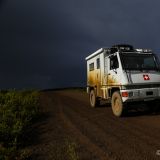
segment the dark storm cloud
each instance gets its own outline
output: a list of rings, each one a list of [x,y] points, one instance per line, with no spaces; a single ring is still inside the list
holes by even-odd
[[[15,0],[13,1],[9,0],[4,3],[0,0],[0,18],[1,22],[0,29],[0,52],[1,56],[0,61],[0,71],[1,75],[0,84],[0,88],[16,87],[19,88],[31,87],[42,88],[63,87],[68,86],[85,85],[86,69],[84,58],[89,54],[93,52],[97,49],[104,46],[110,46],[117,43],[128,43],[140,48],[145,47],[154,49],[155,51],[159,51],[159,30],[160,26],[159,17],[160,19],[159,8],[160,2],[158,1],[133,0],[135,1],[115,0],[103,0],[99,1],[95,0],[66,0],[48,0],[44,1],[40,0],[31,0],[25,1]]]
[[[5,2],[5,0],[0,0],[0,8],[3,7],[3,6]]]

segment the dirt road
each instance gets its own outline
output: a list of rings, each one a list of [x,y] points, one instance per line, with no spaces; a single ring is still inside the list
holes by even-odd
[[[88,96],[85,92],[74,90],[67,90],[63,91],[54,91],[46,92],[42,93],[41,98],[41,103],[43,107],[43,111],[47,116],[37,125],[38,141],[31,147],[35,155],[36,159],[67,159],[67,155],[65,149],[64,144],[66,144],[66,136],[69,142],[73,142],[78,159],[89,160],[87,159],[100,160],[156,160],[160,159],[160,114],[149,114],[144,111],[135,112],[131,111],[126,116],[122,118],[118,118],[113,116],[110,105],[103,105],[97,108],[90,108],[88,100]]]

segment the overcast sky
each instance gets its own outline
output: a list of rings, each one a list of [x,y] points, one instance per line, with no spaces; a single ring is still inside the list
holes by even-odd
[[[53,88],[73,86],[84,86],[86,81],[86,66],[85,57],[100,48],[106,46],[111,46],[115,44],[122,43],[132,44],[137,48],[149,48],[153,49],[155,53],[160,53],[160,0],[154,0],[151,1],[141,0],[62,0],[0,0],[0,82],[0,89],[13,88]]]

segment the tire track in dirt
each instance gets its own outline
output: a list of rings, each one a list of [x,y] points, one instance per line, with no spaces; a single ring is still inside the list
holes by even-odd
[[[78,112],[73,112],[73,108],[72,110],[68,111],[68,117],[74,119],[72,123],[77,123],[74,125],[80,126],[80,130],[85,130],[84,134],[90,138],[92,139],[93,143],[95,143],[108,152],[109,155],[113,155],[113,153],[115,154],[118,159],[122,156],[124,152],[125,152],[129,153],[125,155],[126,159],[132,159],[129,155],[133,154],[134,152],[134,155],[133,160],[134,158],[135,160],[136,154],[138,158],[140,156],[142,159],[142,154],[144,155],[143,158],[147,156],[148,157],[146,153],[143,149],[139,151],[139,149],[136,150],[137,146],[133,144],[135,144],[136,137],[131,136],[134,139],[127,144],[126,139],[128,137],[122,137],[117,135],[114,131],[113,125],[108,126],[107,129],[108,130],[103,130],[103,127],[100,127],[100,124],[96,125],[95,124],[97,123],[94,123],[94,125],[90,123],[91,121],[91,119],[87,119],[80,116],[80,117],[76,115],[76,114]],[[122,151],[119,151],[120,148],[124,148],[123,147],[125,143],[125,147]],[[74,118],[75,114],[77,119],[79,119],[79,121],[75,120]],[[89,129],[87,133],[87,129],[86,129],[89,125]],[[81,121],[84,124],[80,125]],[[122,136],[125,131],[122,133],[121,131],[121,134]],[[128,147],[132,149],[129,150],[127,149]],[[96,135],[91,133],[97,133]],[[93,140],[97,139],[96,141]],[[105,140],[106,138],[107,140],[107,141]],[[73,113],[72,115],[70,114]],[[111,148],[112,150],[109,149]],[[118,150],[118,154],[117,153]],[[149,159],[151,158],[147,158]],[[98,135],[98,138],[97,137]]]
[[[107,154],[99,147],[90,141],[90,139],[81,132],[70,120],[66,115],[65,113],[64,115],[63,107],[61,106],[65,105],[61,102],[63,101],[58,98],[60,97],[57,97],[57,100],[60,111],[60,118],[63,120],[64,124],[64,128],[71,131],[73,135],[72,136],[76,137],[80,143],[87,147],[86,149],[95,154],[98,159],[101,160],[108,160],[108,159],[112,160],[113,159],[109,158]]]
[[[72,126],[72,127],[78,129],[78,133],[79,131],[84,136],[83,130],[87,130],[86,129],[88,126],[91,133],[93,129],[99,136],[97,140],[98,142],[93,142],[93,138],[97,138],[96,135],[90,135],[89,130],[86,136],[85,137],[91,141],[95,145],[99,147],[104,148],[103,151],[108,147],[103,143],[102,142],[106,142],[111,148],[115,153],[116,156],[119,160],[119,157],[124,157],[121,159],[158,159],[159,157],[155,155],[156,149],[158,149],[159,145],[158,141],[159,139],[160,141],[159,136],[156,135],[158,139],[154,138],[154,133],[151,133],[150,129],[147,129],[141,125],[143,125],[143,123],[139,125],[138,126],[139,122],[131,117],[126,118],[122,119],[118,119],[112,116],[111,112],[110,111],[108,115],[106,111],[106,117],[104,112],[100,112],[99,113],[98,109],[91,109],[83,102],[79,101],[76,99],[68,97],[62,94],[59,94],[60,100],[60,104],[62,108],[62,112]],[[117,150],[123,147],[122,152],[121,152]],[[110,147],[107,151],[112,155],[112,151],[109,151]],[[106,122],[107,126],[108,127],[104,127],[104,122]],[[109,109],[107,108],[100,108],[104,111],[104,109]],[[127,152],[126,156],[122,155],[126,152]],[[116,149],[118,152],[117,156],[116,154]],[[79,123],[80,128],[76,127],[78,126]],[[154,129],[157,133],[158,131]],[[100,146],[103,144],[105,146]],[[90,115],[90,113],[92,114],[94,115]],[[130,156],[134,154],[134,156]],[[101,142],[100,144],[97,143]],[[129,119],[129,121],[126,120]],[[145,132],[142,131],[145,130]],[[80,115],[79,117],[77,116]],[[137,119],[139,118],[138,116]],[[135,122],[136,124],[133,123]],[[89,123],[87,124],[84,123]],[[140,143],[141,145],[138,144]]]
[[[123,126],[128,126],[132,124],[132,130],[133,128],[136,132],[137,130],[141,133],[142,131],[144,135],[150,137],[150,138],[153,137],[153,131],[154,133],[154,138],[159,139],[160,139],[160,133],[159,135],[160,129],[160,127],[158,123],[157,122],[156,126],[149,125],[145,120],[147,117],[147,119],[151,119],[153,121],[152,119],[158,120],[160,119],[156,118],[155,119],[156,115],[147,116],[143,118],[143,117],[140,118],[136,117],[132,117],[117,119],[115,116],[114,118],[111,112],[110,114],[110,111],[111,109],[106,110],[106,108],[105,108],[106,112],[104,113],[105,112],[99,114],[98,112],[97,114],[97,110],[94,109],[94,111],[96,111],[95,117],[94,115],[93,115],[90,120],[97,118],[99,118],[100,115],[103,119],[103,121],[110,121],[110,123],[112,123],[116,122],[115,125],[121,125],[120,127],[123,129],[127,129],[127,128]],[[78,104],[81,104],[81,107],[79,108],[77,106],[77,110],[78,109],[82,108],[80,109],[82,110],[78,110],[76,112],[82,112],[81,115],[86,116],[88,116],[88,105],[87,107],[85,103],[80,103],[82,102],[78,101]],[[63,96],[63,98],[65,98],[64,102],[67,102],[67,96]],[[76,105],[71,103],[68,105]],[[152,127],[152,129],[148,129],[148,127]],[[69,97],[71,99],[74,101],[76,101],[75,100]],[[129,133],[130,131],[130,127],[128,131]],[[76,109],[76,108],[72,107],[74,108],[71,109]],[[83,106],[84,104],[85,106],[85,107]],[[106,113],[109,112],[109,114]],[[93,109],[92,112],[93,114]],[[150,122],[151,124],[151,121]]]
[[[76,149],[80,160],[104,160],[147,160],[159,160],[160,156],[156,156],[156,151],[160,149],[160,115],[147,115],[143,114],[138,116],[134,114],[136,116],[130,116],[122,118],[117,118],[113,116],[112,112],[110,107],[102,106],[98,108],[90,108],[88,100],[88,95],[84,92],[68,90],[63,91],[55,91],[43,92],[41,95],[41,100],[42,110],[45,114],[45,118],[38,123],[36,128],[38,135],[39,140],[37,144],[33,145],[31,149],[35,154],[33,159],[42,160],[61,160],[65,159],[68,160],[64,150],[65,139],[68,138],[80,146]]]

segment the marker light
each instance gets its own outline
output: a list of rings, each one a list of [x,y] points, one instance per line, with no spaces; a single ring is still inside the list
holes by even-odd
[[[129,96],[128,92],[123,92],[121,93],[122,97],[128,97]]]

